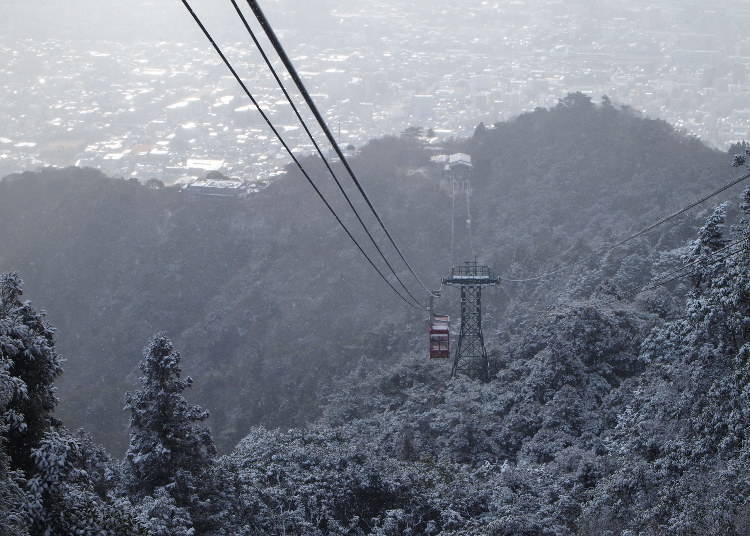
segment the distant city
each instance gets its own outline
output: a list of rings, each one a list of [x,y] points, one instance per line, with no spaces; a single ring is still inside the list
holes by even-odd
[[[342,145],[358,147],[371,138],[398,134],[412,125],[432,130],[438,139],[470,135],[479,122],[493,123],[541,106],[552,106],[569,92],[582,91],[598,101],[604,94],[651,117],[660,118],[720,149],[750,134],[750,7],[732,6],[731,12],[704,2],[675,2],[659,7],[640,2],[598,11],[562,1],[446,3],[433,11],[386,2],[369,2],[331,10],[328,20],[337,26],[326,39],[295,35],[293,16],[281,22],[295,62]],[[189,183],[213,171],[261,189],[288,164],[288,158],[207,43],[166,41],[125,43],[108,41],[15,39],[0,37],[0,175],[47,166],[91,166],[117,177]],[[297,152],[309,153],[312,149],[249,41],[238,33],[224,45],[266,111],[275,118]]]

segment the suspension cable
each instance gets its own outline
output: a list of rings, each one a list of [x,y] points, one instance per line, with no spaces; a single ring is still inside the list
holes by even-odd
[[[323,117],[309,93],[305,85],[287,54],[283,46],[261,8],[257,0],[247,0],[247,2],[294,82],[337,155],[376,219],[401,259],[408,269],[425,291],[429,294],[434,293],[424,283],[409,263],[393,238],[365,191]]]
[[[719,262],[747,250],[747,248],[742,248],[731,253],[727,256],[714,260],[717,255],[733,248],[739,245],[746,245],[750,240],[750,236],[736,241],[735,241],[710,254],[707,259],[700,257],[688,263],[662,275],[653,282],[648,284],[636,292],[627,294],[626,297],[637,294],[650,289],[673,281],[683,276],[683,272],[687,269],[706,261],[712,264]]]
[[[668,284],[682,278],[686,275],[695,275],[696,271],[686,274],[685,271],[689,268],[694,266],[702,262],[707,259],[700,258],[687,264],[664,275],[652,282],[637,290],[628,293],[620,297],[601,303],[607,305],[623,299],[634,297],[646,291],[654,289]],[[741,244],[750,242],[750,238],[746,238],[735,242],[715,252],[709,256],[708,260],[713,264],[724,261],[747,251],[747,246],[732,252],[722,257],[714,258],[719,254],[733,247]]]
[[[706,260],[705,258],[698,257],[698,258],[688,263],[678,267],[671,271],[658,277],[657,281],[665,278],[669,278],[674,275],[685,271],[685,269],[690,268]],[[722,253],[736,246],[750,242],[750,237],[737,240],[713,252],[708,257],[709,262],[714,257],[720,253]],[[733,253],[733,255],[745,250],[741,249]]]
[[[698,258],[686,264],[664,274],[640,288],[616,297],[612,299],[597,303],[597,305],[609,305],[621,301],[625,299],[632,298],[646,291],[655,289],[680,279],[686,275],[694,275],[698,272],[693,271],[689,274],[684,273],[688,269],[707,260],[712,264],[721,262],[747,251],[750,243],[750,236],[736,241],[735,241],[710,254],[707,258]],[[565,304],[561,306],[552,306],[549,310],[545,312],[544,316],[549,316],[559,307],[572,307],[571,305]],[[717,258],[719,254],[726,252],[738,245],[745,245],[740,249],[722,257]]]
[[[230,0],[239,17],[278,85],[314,147],[340,191],[373,245],[403,289],[415,303],[419,303],[418,299],[414,296],[401,279],[383,252],[357,210],[328,161],[295,104],[288,91],[248,22],[244,14],[235,0]]]
[[[557,274],[567,269],[600,257],[605,254],[626,244],[633,240],[649,233],[658,227],[682,215],[690,210],[736,185],[750,178],[750,172],[734,180],[714,191],[691,203],[685,207],[665,217],[637,232],[627,237],[612,245],[606,247],[597,252],[563,265],[554,270],[528,278],[516,279],[501,277],[500,280],[508,282],[521,283],[541,280]]]
[[[400,299],[415,309],[423,310],[421,305],[412,303],[398,291],[372,260],[359,243],[314,182],[272,122],[248,88],[201,20],[192,8],[188,0],[181,0],[183,4],[240,86],[284,148],[305,178],[345,232],[354,243],[357,248],[379,275]]]

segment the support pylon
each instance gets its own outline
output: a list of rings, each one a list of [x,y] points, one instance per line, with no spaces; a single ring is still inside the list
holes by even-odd
[[[484,344],[482,328],[482,311],[481,302],[482,288],[486,286],[495,286],[499,284],[499,279],[493,275],[488,266],[480,265],[475,261],[466,262],[463,266],[453,267],[451,277],[443,279],[443,285],[458,286],[461,290],[461,325],[459,338],[455,352],[451,376],[455,377],[458,373],[463,373],[471,377],[485,381],[489,380],[489,360]]]

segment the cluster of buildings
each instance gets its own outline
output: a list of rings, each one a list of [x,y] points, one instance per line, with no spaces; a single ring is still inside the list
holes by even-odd
[[[367,2],[334,3],[320,24],[328,33],[316,40],[296,32],[295,17],[280,18],[280,31],[317,102],[342,145],[358,147],[374,137],[399,133],[412,124],[428,128],[438,137],[469,136],[478,122],[493,123],[539,107],[553,105],[568,92],[581,91],[597,98],[603,95],[655,117],[660,117],[720,148],[750,135],[750,31],[750,6],[719,0],[710,3],[693,0],[632,1],[530,0],[463,2],[411,2],[376,0]],[[191,184],[213,171],[237,179],[250,191],[265,187],[290,162],[288,157],[206,43],[7,40],[0,39],[0,175],[47,165],[93,166],[115,176]],[[238,32],[225,48],[257,98],[299,154],[311,153],[313,149],[246,37]]]

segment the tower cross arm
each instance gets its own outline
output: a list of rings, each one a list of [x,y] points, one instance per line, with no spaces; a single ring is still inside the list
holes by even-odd
[[[474,286],[481,285],[494,286],[500,284],[500,277],[484,276],[462,275],[454,275],[450,277],[442,279],[442,283],[445,285],[453,285],[458,286],[465,285]]]
[[[501,279],[495,276],[488,266],[479,264],[475,261],[471,261],[459,266],[454,266],[449,277],[442,279],[444,285],[465,286],[463,285],[478,286],[483,286],[498,285]]]

